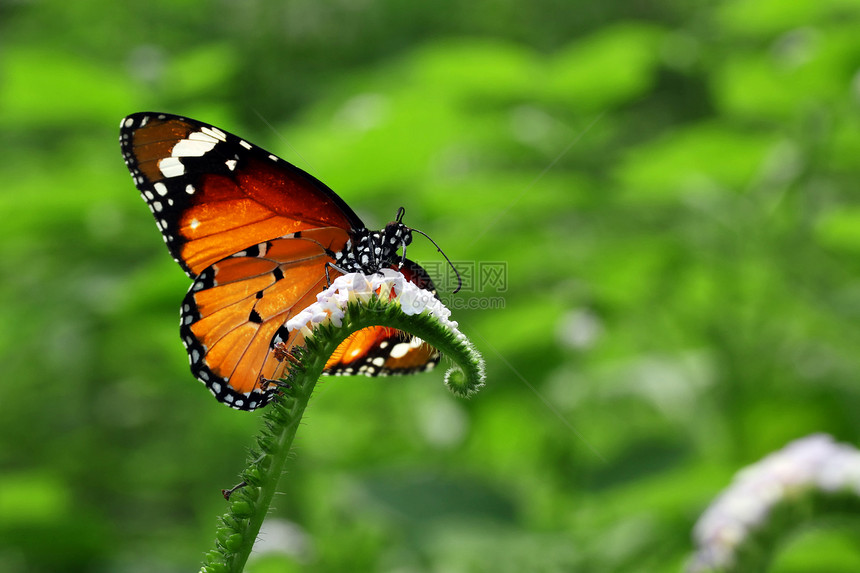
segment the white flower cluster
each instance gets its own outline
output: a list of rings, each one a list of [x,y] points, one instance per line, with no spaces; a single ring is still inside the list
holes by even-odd
[[[301,330],[306,337],[312,334],[311,330],[317,325],[328,321],[340,328],[348,302],[367,302],[375,295],[382,299],[398,303],[405,314],[414,315],[426,312],[433,316],[447,328],[456,331],[458,324],[449,319],[451,313],[432,292],[425,290],[410,282],[399,272],[392,269],[383,269],[378,272],[370,275],[351,273],[336,278],[328,288],[317,295],[317,302],[312,304],[288,320],[286,324],[289,331]]]
[[[723,569],[734,564],[736,550],[749,534],[763,525],[773,507],[781,501],[814,489],[830,493],[849,491],[860,496],[860,451],[849,445],[836,443],[830,435],[815,434],[792,442],[782,449],[743,469],[735,477],[732,484],[710,505],[695,525],[693,534],[697,547],[697,552],[687,569],[690,573]]]

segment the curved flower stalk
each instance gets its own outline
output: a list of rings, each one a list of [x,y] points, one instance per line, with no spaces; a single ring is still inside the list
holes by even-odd
[[[693,534],[697,550],[687,569],[688,573],[713,572],[752,572],[765,570],[778,543],[800,523],[822,515],[848,512],[860,516],[860,451],[849,445],[836,443],[830,435],[815,434],[795,441],[736,474],[734,481],[707,509],[695,525]]]
[[[463,397],[471,396],[483,386],[485,376],[484,361],[472,344],[457,328],[457,323],[450,320],[450,312],[431,292],[420,289],[394,270],[385,270],[370,276],[354,273],[338,277],[329,288],[319,294],[315,303],[288,321],[287,326],[291,331],[301,330],[305,338],[305,346],[293,348],[291,355],[293,362],[288,375],[283,381],[285,389],[265,411],[263,427],[249,456],[248,466],[241,474],[241,486],[224,493],[230,503],[229,512],[222,516],[216,535],[215,549],[208,553],[201,573],[241,572],[244,567],[268,510],[298,426],[314,387],[332,353],[353,332],[375,325],[395,328],[419,337],[435,347],[455,364],[445,376],[445,383],[452,392]]]

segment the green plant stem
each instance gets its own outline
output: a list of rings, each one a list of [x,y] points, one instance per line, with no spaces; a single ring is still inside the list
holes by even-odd
[[[283,409],[285,423],[271,427],[273,440],[268,448],[258,440],[258,444],[265,450],[260,461],[269,460],[260,469],[264,471],[263,478],[259,486],[259,497],[255,505],[260,509],[269,507],[276,491],[279,477],[285,464],[298,427],[325,362],[317,368],[306,370],[303,376],[291,377],[289,395],[280,395],[273,407]],[[267,512],[262,510],[252,512],[241,538],[241,544],[233,556],[230,571],[242,571],[250,554]],[[256,480],[256,475],[250,476],[243,475],[244,481],[249,483],[244,487],[254,487],[250,484]],[[256,460],[250,460],[250,469]]]
[[[299,424],[317,381],[321,375],[328,359],[342,342],[354,332],[375,325],[390,327],[418,336],[438,349],[456,364],[446,376],[446,383],[451,391],[460,396],[469,396],[482,387],[484,380],[484,362],[474,347],[462,334],[443,325],[435,318],[426,314],[405,315],[398,304],[381,301],[375,297],[365,304],[349,303],[340,328],[330,324],[318,326],[305,341],[305,347],[294,349],[296,361],[283,381],[286,389],[273,401],[264,414],[264,424],[257,438],[257,447],[250,452],[248,466],[240,475],[246,484],[231,495],[229,512],[222,516],[216,536],[215,549],[208,553],[201,573],[237,573],[243,570],[267,514]]]

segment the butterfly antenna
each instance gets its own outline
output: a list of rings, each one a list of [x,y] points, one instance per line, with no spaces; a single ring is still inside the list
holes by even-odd
[[[457,277],[458,281],[458,285],[456,289],[451,294],[456,294],[460,290],[462,286],[462,280],[460,274],[456,268],[444,252],[432,238],[424,232],[414,228],[409,229],[424,236],[436,247],[438,252],[441,253],[452,269]]]

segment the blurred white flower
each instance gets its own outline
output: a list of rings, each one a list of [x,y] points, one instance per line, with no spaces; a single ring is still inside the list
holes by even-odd
[[[562,316],[556,330],[557,338],[561,344],[572,349],[585,350],[592,348],[603,333],[604,329],[603,323],[598,315],[590,309],[584,308],[569,311]]]
[[[764,526],[770,513],[778,503],[814,490],[827,492],[850,491],[860,494],[860,451],[850,445],[836,444],[830,435],[815,434],[795,441],[737,473],[732,483],[706,510],[695,525],[693,533],[697,551],[687,570],[692,573],[725,569],[734,565],[738,548],[755,531]]]

